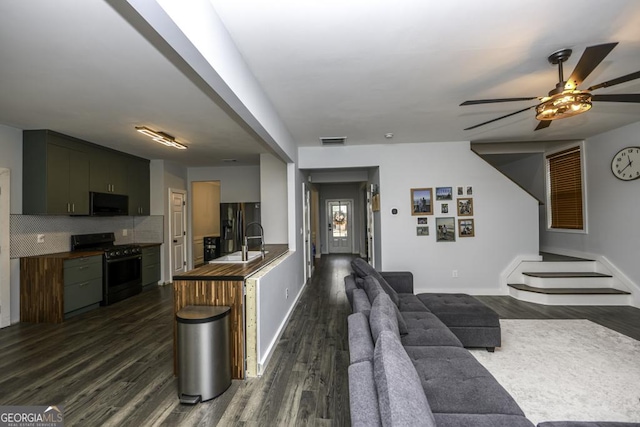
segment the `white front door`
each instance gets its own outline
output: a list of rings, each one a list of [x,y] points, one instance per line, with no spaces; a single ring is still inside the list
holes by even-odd
[[[353,216],[352,207],[353,204],[351,200],[327,200],[327,216],[328,228],[327,232],[328,240],[328,249],[329,253],[352,253],[353,245],[352,220]]]
[[[184,191],[176,190],[170,190],[170,224],[171,246],[171,260],[172,276],[186,271],[186,225],[185,221],[186,217],[186,195]]]

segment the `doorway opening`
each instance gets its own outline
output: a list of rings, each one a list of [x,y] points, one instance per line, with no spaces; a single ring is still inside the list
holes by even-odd
[[[0,328],[6,327],[10,325],[10,307],[11,303],[10,298],[10,254],[9,250],[10,230],[10,170],[6,168],[0,168]]]

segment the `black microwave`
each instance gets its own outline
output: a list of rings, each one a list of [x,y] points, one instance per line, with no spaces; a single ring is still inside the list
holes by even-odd
[[[109,216],[128,215],[128,196],[108,193],[90,192],[90,215],[95,216]]]

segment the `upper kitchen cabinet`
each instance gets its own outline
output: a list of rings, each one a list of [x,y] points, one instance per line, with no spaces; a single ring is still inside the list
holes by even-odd
[[[129,215],[135,216],[142,215],[150,215],[150,164],[148,160],[130,158],[127,163],[128,188],[129,200]]]
[[[84,149],[83,142],[49,130],[23,131],[23,214],[43,214],[84,215],[89,214],[89,156]]]
[[[90,191],[105,193],[110,193],[128,195],[127,174],[127,164],[128,158],[116,152],[96,147],[90,151]]]

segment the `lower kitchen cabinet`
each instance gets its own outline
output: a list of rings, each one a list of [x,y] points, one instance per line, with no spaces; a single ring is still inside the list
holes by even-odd
[[[20,322],[51,323],[60,323],[66,318],[98,307],[102,299],[102,252],[92,252],[86,255],[64,253],[20,258]]]
[[[81,258],[64,261],[64,313],[66,317],[70,313],[89,306],[95,305],[100,303],[102,299],[102,256],[93,256],[91,257]]]
[[[160,250],[160,245],[156,246],[146,247],[142,248],[142,281],[143,287],[157,285],[161,275]]]

